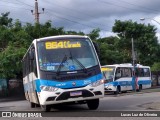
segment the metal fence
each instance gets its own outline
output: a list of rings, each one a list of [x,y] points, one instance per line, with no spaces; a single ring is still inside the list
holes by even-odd
[[[160,71],[152,71],[152,86],[160,86]]]
[[[0,79],[0,98],[9,97],[23,97],[24,95],[24,90],[22,80],[10,79],[11,80],[4,79]]]
[[[0,97],[7,97],[8,95],[8,91],[7,80],[5,79],[0,79]]]

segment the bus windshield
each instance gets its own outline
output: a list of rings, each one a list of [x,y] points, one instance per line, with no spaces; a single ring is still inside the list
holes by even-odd
[[[71,71],[82,70],[98,65],[98,63],[96,55],[91,43],[89,39],[85,38],[78,38],[70,39],[66,38],[68,39],[62,40],[63,39],[57,40],[40,41],[37,43],[38,49],[38,57],[39,65],[41,70],[57,72],[62,71]]]
[[[107,82],[112,82],[114,77],[115,67],[102,67],[101,70],[102,68],[102,72],[105,79],[105,83],[106,82],[109,83]]]

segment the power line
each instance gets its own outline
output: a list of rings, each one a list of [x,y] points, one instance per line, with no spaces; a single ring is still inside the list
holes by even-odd
[[[84,21],[84,19],[78,17],[75,17],[76,16],[68,15],[68,14],[64,14],[68,16],[78,20]],[[94,25],[97,25],[97,26],[105,26],[101,24],[98,24],[98,23],[94,23]],[[53,11],[53,10],[50,10],[50,11]],[[48,9],[49,10],[49,9]],[[91,23],[91,22],[90,22]],[[93,23],[93,22],[92,22]]]
[[[109,5],[115,6],[123,8],[128,9],[135,11],[135,10],[138,11],[136,10],[140,11],[139,10],[143,11],[148,12],[148,10],[140,9],[136,9],[123,6],[119,5],[106,1],[100,0],[96,0],[103,3]],[[156,13],[157,15],[157,12]]]
[[[43,14],[39,12],[38,9],[38,2],[39,1],[35,0],[35,13],[33,13],[33,9],[32,11],[31,9],[32,15],[35,15],[35,20],[38,24],[39,22],[39,14]],[[22,4],[26,5],[30,7],[34,7],[34,6],[28,4],[24,2],[17,0],[16,1]],[[44,8],[42,8],[43,12],[44,14]]]
[[[16,1],[16,3],[12,1],[13,2],[9,2],[7,1],[1,0],[0,2],[9,3],[13,4],[17,4],[20,5],[20,3],[17,3]]]
[[[89,25],[82,23],[81,23],[77,21],[68,19],[69,18],[62,17],[56,14],[54,14],[55,17],[56,15],[56,17],[61,19],[64,20],[74,23],[76,23],[80,25],[84,26],[95,29],[96,28],[100,28],[98,27],[94,27],[96,26]],[[34,6],[27,4],[24,2],[17,0],[16,1],[22,4],[30,7],[34,7]],[[76,17],[69,15],[68,16],[81,20],[83,19]],[[101,30],[107,31],[106,30],[101,28]],[[51,12],[52,16],[53,14],[53,12]],[[51,10],[47,12],[53,11]],[[14,7],[16,6],[11,6]],[[18,8],[20,7],[15,7]],[[28,10],[30,9],[25,9]],[[9,2],[8,1],[8,3],[9,3]],[[24,9],[24,8],[23,7],[23,9]],[[49,10],[49,9],[48,8],[48,10]],[[73,9],[72,10],[73,12]],[[82,13],[82,12],[81,11],[81,13]],[[99,23],[99,25],[100,25],[100,24]],[[102,25],[101,24],[101,26],[102,26]]]
[[[33,8],[34,6],[31,5],[21,1],[17,0],[16,1],[18,2],[28,6]]]
[[[1,5],[0,3],[0,6],[7,6],[11,8],[9,9],[17,8],[29,11],[31,10],[23,7],[22,9],[20,6],[15,6],[8,4]],[[12,4],[16,4],[20,5],[22,3],[13,3],[13,1],[11,2],[1,0],[0,2],[11,3]],[[26,22],[24,22],[17,18],[20,22],[24,23],[28,23]],[[24,19],[27,19],[26,16],[23,16]],[[12,12],[14,11],[13,9]]]
[[[19,8],[25,10],[29,10],[30,12],[30,9],[23,8],[14,6],[6,5],[0,5],[1,6],[7,6],[12,8],[10,9],[15,8]]]
[[[67,9],[71,11],[77,13],[75,14],[80,13],[82,15],[84,15],[88,17],[88,16],[94,18],[95,20],[96,17],[95,16],[91,16],[91,15],[77,10],[66,7],[63,6],[49,1],[47,0],[47,2],[51,4],[56,4],[54,5],[61,7],[59,8]],[[84,20],[84,19],[77,17],[74,16],[70,14],[66,14],[65,12],[65,15],[75,18],[80,20]],[[96,25],[101,26],[105,26],[103,25],[95,22],[91,22],[94,23]]]
[[[67,18],[65,18],[55,14],[52,14],[54,13],[47,10],[45,11],[49,11],[46,13],[50,13],[49,14],[54,16],[60,19],[61,19],[74,23],[78,23],[76,24],[82,25],[86,27],[93,28],[91,29],[96,29],[96,27],[89,25],[85,24],[72,20],[71,20]],[[101,28],[98,29],[105,31],[107,31]]]
[[[4,5],[0,5],[1,6],[7,6],[13,8],[20,8],[25,10],[29,10],[31,9],[27,9],[23,7],[24,8],[18,7],[20,6],[15,6],[7,4],[2,4]],[[6,1],[0,1],[1,2],[9,3],[13,4],[17,4],[19,5],[21,4],[15,3],[14,3]]]
[[[81,23],[80,23],[76,21],[65,18],[52,13],[53,12],[48,11],[49,13],[57,17],[58,18],[68,21],[79,24],[85,26],[92,28],[96,29],[94,28],[96,27],[91,26]]]
[[[94,18],[96,17],[89,14],[83,12],[73,9],[66,7],[63,6],[49,1],[47,0],[45,0],[52,4],[54,4],[62,8],[67,9],[73,12],[77,12],[83,14],[81,15],[86,15],[91,17]]]
[[[139,5],[129,2],[123,0],[119,0],[130,5],[139,7],[149,10],[157,12],[160,12],[159,10],[157,10],[146,7]]]

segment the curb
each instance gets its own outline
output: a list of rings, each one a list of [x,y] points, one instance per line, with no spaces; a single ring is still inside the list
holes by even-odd
[[[7,102],[16,101],[25,100],[25,98],[3,98],[1,99],[0,97],[0,102]]]
[[[156,87],[152,88],[144,89],[139,92],[131,91],[127,91],[126,93],[122,93],[117,95],[115,95],[111,92],[105,92],[105,95],[111,95],[118,96],[122,96],[134,94],[138,94],[149,93],[156,92],[160,92],[160,87],[158,87],[154,88]]]

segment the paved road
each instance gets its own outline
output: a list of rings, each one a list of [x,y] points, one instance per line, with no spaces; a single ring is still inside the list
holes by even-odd
[[[110,96],[108,95],[104,98],[101,100],[100,110],[121,110],[119,111],[124,110],[145,110],[149,109],[145,107],[145,105],[153,103],[158,103],[160,99],[160,92],[153,92],[151,93],[140,93],[136,94],[130,93],[132,94],[124,94],[116,96],[110,95]],[[154,109],[156,110],[159,108]],[[110,104],[107,104],[108,103]],[[160,111],[160,108],[159,109]]]
[[[102,100],[101,98],[99,109],[93,112],[90,112],[87,107],[87,105],[80,105],[62,106],[61,107],[54,109],[52,109],[52,112],[48,113],[49,116],[55,114],[55,113],[61,115],[59,116],[64,116],[68,114],[68,113],[71,114],[74,110],[74,112],[77,111],[76,115],[77,114],[81,114],[76,116],[82,116],[86,113],[91,114],[88,116],[92,116],[92,119],[93,120],[94,117],[93,116],[98,113],[104,115],[105,111],[107,113],[111,112],[113,116],[117,113],[113,111],[144,111],[157,110],[155,111],[160,110],[160,92],[152,92],[150,93],[135,93],[137,94],[130,93],[126,93],[115,96],[116,95],[105,95],[105,96]],[[25,100],[22,100],[20,101],[1,102],[0,105],[0,111],[35,111],[37,112],[42,110],[39,108],[30,108],[30,106],[29,102]],[[152,110],[151,107],[152,103],[153,104],[157,107],[152,107]],[[101,119],[103,119],[103,117],[99,117],[95,120]],[[66,120],[66,117],[62,117],[61,120],[65,119]],[[116,118],[114,117],[109,119],[112,120]],[[128,119],[123,117],[124,118],[122,120]],[[142,120],[142,118],[139,118],[139,120]],[[149,117],[148,119],[146,118],[145,120],[149,120]],[[157,119],[157,120],[159,119],[155,118],[153,119]],[[80,119],[83,120],[84,118]],[[121,118],[118,119],[121,120]],[[65,112],[68,111],[70,112]],[[108,118],[106,119],[108,120]],[[72,120],[71,118],[70,120]]]
[[[138,93],[131,92],[123,93],[118,95],[106,94],[104,98],[101,99],[100,104],[98,111],[106,111],[127,110],[146,110],[146,108],[144,108],[144,105],[147,104],[155,103],[159,102],[160,98],[160,92],[157,92],[157,90],[152,90],[152,92],[147,93],[142,92]],[[30,105],[28,101],[24,100],[20,101],[16,101],[4,102],[4,101],[0,103],[0,110],[15,110],[20,111],[18,110],[31,111],[41,111],[41,109],[39,108],[30,108]],[[72,105],[70,106],[65,106],[65,108],[61,107],[62,110],[70,109],[79,110],[88,110],[87,105]],[[158,108],[154,109],[157,110]],[[158,90],[160,91],[159,88]],[[55,111],[54,109],[53,111]]]
[[[137,94],[131,93],[125,93],[118,95],[105,95],[105,97],[101,99],[100,104],[98,111],[106,111],[127,110],[145,110],[147,109],[143,107],[145,103],[146,104],[152,103],[159,102],[160,98],[160,92],[153,92],[151,93],[135,93]],[[29,102],[25,100],[21,100],[23,101],[19,101],[1,102],[0,105],[0,110],[15,110],[20,111],[18,110],[31,111],[41,111],[41,109],[39,108],[30,108]],[[69,106],[65,106],[65,108],[62,107],[61,109],[67,110],[71,109],[78,110],[88,110],[87,105],[73,105]],[[54,109],[53,111],[55,111]]]

